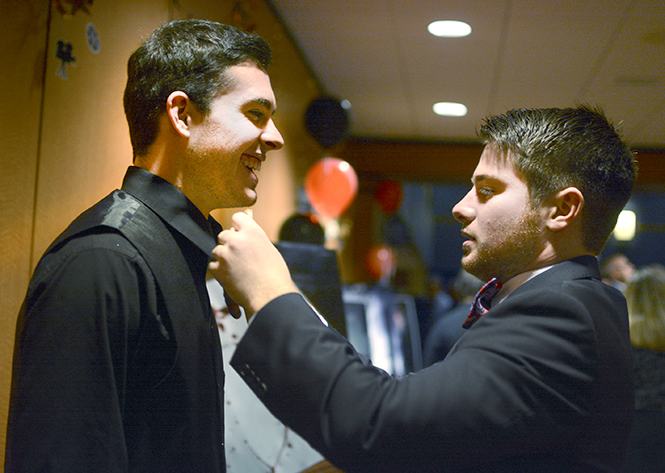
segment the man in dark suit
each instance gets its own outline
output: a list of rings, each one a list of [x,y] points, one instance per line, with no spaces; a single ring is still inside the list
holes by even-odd
[[[282,137],[271,118],[277,103],[266,71],[271,61],[270,47],[264,39],[231,26],[203,20],[174,20],[157,29],[130,57],[124,101],[133,149],[133,166],[128,169],[122,186],[82,214],[57,238],[37,265],[18,319],[8,423],[5,472],[151,472],[225,472],[223,368],[219,336],[206,287],[206,270],[221,227],[209,214],[214,209],[253,205],[257,197],[258,171],[268,152],[282,147]]]
[[[245,215],[235,214],[233,230],[221,232],[211,268],[253,320],[237,349],[231,364],[276,416],[299,433],[335,465],[348,472],[618,472],[623,470],[630,429],[633,400],[626,306],[622,294],[600,281],[597,260],[633,187],[636,171],[633,155],[599,110],[581,107],[566,109],[516,110],[486,119],[479,133],[486,145],[472,179],[472,190],[452,209],[464,235],[462,267],[483,280],[492,280],[499,291],[486,313],[468,319],[467,331],[444,360],[418,373],[396,378],[363,363],[347,341],[321,324],[296,291],[283,261],[258,225]]]

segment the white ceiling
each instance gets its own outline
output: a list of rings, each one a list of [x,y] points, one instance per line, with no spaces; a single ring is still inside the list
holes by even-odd
[[[629,142],[636,147],[665,148],[665,0],[451,0],[447,1],[425,0],[270,0],[275,12],[282,20],[326,93],[350,101],[351,135],[356,137],[405,141],[474,141],[476,128],[484,116],[512,108],[533,107],[559,107],[585,103],[601,106],[612,121],[618,124]],[[465,20],[474,30],[468,37],[454,39],[431,37],[426,28],[431,20]],[[432,104],[440,101],[462,102],[469,108],[464,118],[440,118],[432,112]]]

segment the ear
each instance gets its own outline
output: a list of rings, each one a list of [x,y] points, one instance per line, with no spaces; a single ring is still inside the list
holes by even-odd
[[[557,232],[569,227],[579,220],[584,204],[584,197],[580,190],[575,187],[568,187],[558,192],[545,202],[544,206],[548,208],[548,217],[546,221],[547,228],[553,232]]]
[[[193,107],[193,105],[187,94],[181,91],[173,91],[167,99],[167,115],[172,128],[179,134],[184,137],[188,138],[190,135],[191,117],[190,112]]]

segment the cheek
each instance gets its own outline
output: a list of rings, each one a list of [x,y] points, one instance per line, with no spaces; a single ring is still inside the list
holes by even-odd
[[[484,237],[485,241],[494,245],[501,245],[505,243],[510,243],[523,226],[522,218],[518,212],[512,213],[507,213],[504,211],[491,216],[485,220],[484,224],[481,228],[481,233]]]
[[[229,144],[237,140],[237,132],[232,123],[216,120],[210,120],[204,128],[199,131],[199,143],[203,146],[210,148],[228,147]]]
[[[478,218],[479,226],[485,235],[490,236],[503,234],[505,230],[511,227],[516,219],[512,214],[506,211],[506,209],[499,206],[493,206],[491,207],[486,207],[483,212]]]

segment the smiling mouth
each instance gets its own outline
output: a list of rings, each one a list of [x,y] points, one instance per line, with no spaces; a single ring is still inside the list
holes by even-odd
[[[259,172],[261,168],[262,160],[254,156],[243,154],[241,158],[241,161],[243,165],[253,171]]]

